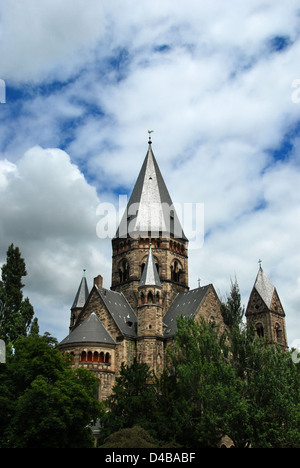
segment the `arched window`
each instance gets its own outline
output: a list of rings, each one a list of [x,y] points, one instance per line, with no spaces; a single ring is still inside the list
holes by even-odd
[[[120,282],[124,282],[128,280],[129,278],[129,264],[127,260],[125,259],[124,259],[120,262],[119,267],[119,276]]]
[[[103,363],[104,361],[104,354],[102,351],[99,356],[99,362]]]
[[[111,362],[110,354],[107,352],[105,355],[105,363],[108,364]]]
[[[93,362],[98,362],[98,353],[96,350],[93,354]]]
[[[176,260],[175,260],[172,265],[171,268],[171,280],[176,282],[180,282],[181,278],[182,270],[181,264]]]
[[[81,352],[80,361],[85,362],[87,359],[86,352],[84,351]]]
[[[257,323],[259,324],[256,324],[256,331],[258,336],[262,338],[263,336],[264,338],[264,329],[262,324],[261,323]]]
[[[92,362],[93,358],[92,353],[91,351],[88,351],[87,357],[87,361],[90,362]]]
[[[149,303],[153,303],[153,294],[150,290],[147,297],[147,302]]]
[[[277,322],[275,325],[275,334],[276,340],[277,342],[281,342],[282,340],[282,335],[283,337],[282,331],[279,324]]]

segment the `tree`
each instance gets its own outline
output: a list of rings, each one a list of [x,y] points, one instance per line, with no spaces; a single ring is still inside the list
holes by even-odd
[[[156,405],[156,399],[155,376],[150,370],[148,365],[144,363],[139,363],[135,360],[131,366],[126,366],[123,362],[121,365],[120,374],[116,379],[112,394],[106,401],[108,412],[102,422],[103,428],[101,437],[105,437],[109,434],[114,432],[122,428],[131,428],[134,426],[139,426],[151,433],[154,414],[154,409]]]
[[[247,415],[248,423],[247,427],[240,426],[236,434],[246,439],[248,435],[249,442],[253,448],[300,448],[300,416],[299,412],[300,400],[299,370],[292,360],[290,353],[284,351],[277,345],[270,345],[266,340],[259,338],[254,334],[249,334],[243,344],[241,339],[239,344],[247,350],[238,354],[243,356],[240,367],[244,366],[244,372],[241,378],[243,382],[244,394],[240,397],[247,401],[248,407]]]
[[[20,336],[26,336],[30,332],[30,328],[34,314],[33,308],[28,298],[23,299],[23,294],[22,290],[24,286],[22,282],[22,278],[27,275],[25,262],[21,255],[19,248],[11,244],[7,251],[7,261],[2,267],[2,282],[0,282],[0,336],[6,343],[13,342]],[[37,332],[37,318],[33,323],[33,332]]]
[[[161,387],[164,404],[160,406],[161,413],[160,424],[165,429],[165,421],[169,418],[176,441],[185,447],[217,447],[223,435],[229,436],[235,447],[300,447],[300,395],[299,364],[294,363],[290,354],[258,337],[251,326],[233,326],[230,333],[222,335],[203,320],[198,323],[190,319],[180,317],[178,321],[178,330],[175,337],[173,350],[170,354],[171,359],[168,368],[168,376],[164,377],[165,381]]]
[[[90,448],[94,446],[91,431],[88,426],[93,421],[99,418],[103,406],[94,397],[97,380],[91,372],[82,368],[73,371],[69,361],[57,350],[57,341],[47,334],[42,337],[37,335],[19,338],[14,344],[14,354],[8,356],[6,364],[0,364],[0,446],[4,448]]]
[[[232,366],[224,359],[219,333],[203,320],[196,324],[195,320],[180,317],[177,322],[178,329],[174,342],[174,350],[171,354],[171,361],[169,367],[170,374],[174,376],[173,385],[175,389],[173,404],[173,419],[177,420],[176,429],[176,441],[186,447],[216,447],[224,434],[224,427],[232,414],[232,409],[240,406],[238,387]]]
[[[240,326],[244,315],[244,308],[241,304],[241,298],[237,281],[235,278],[235,282],[231,281],[231,288],[230,293],[226,297],[226,301],[221,303],[221,313],[225,324],[231,329],[235,326]]]
[[[300,435],[299,428],[300,424],[299,413],[300,397],[299,388],[299,369],[292,359],[291,353],[283,351],[279,346],[270,344],[267,340],[258,337],[252,324],[233,328],[227,335],[227,340],[223,340],[223,356],[232,365],[236,378],[239,383],[240,403],[243,409],[242,413],[235,411],[234,418],[228,421],[224,429],[226,433],[233,441],[236,447],[293,447],[300,446]]]

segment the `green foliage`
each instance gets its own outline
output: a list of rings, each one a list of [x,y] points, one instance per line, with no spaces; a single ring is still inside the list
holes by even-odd
[[[20,336],[26,336],[30,333],[38,333],[38,327],[37,318],[32,322],[34,315],[34,310],[28,298],[23,299],[23,294],[22,290],[24,286],[22,282],[22,278],[27,275],[25,262],[21,255],[19,248],[11,244],[7,251],[7,262],[2,267],[2,280],[0,283],[0,336],[6,343],[13,342]]]
[[[151,422],[153,419],[153,411],[156,401],[156,392],[154,384],[154,376],[146,364],[141,364],[136,361],[130,366],[126,366],[122,363],[119,377],[116,378],[116,383],[113,389],[112,395],[107,399],[106,404],[109,412],[105,421],[103,421],[103,428],[102,435],[107,436],[105,429],[106,427],[110,433],[116,431],[121,428],[130,428],[134,426],[140,426],[151,431]]]
[[[159,378],[155,378],[146,365],[135,363],[130,367],[123,365],[112,395],[107,401],[109,412],[102,421],[104,438],[116,432],[118,428],[131,428],[137,424],[148,432],[162,446],[180,446],[188,448],[215,447],[219,446],[224,435],[229,436],[234,447],[300,447],[299,390],[299,365],[292,362],[291,355],[257,337],[252,327],[233,326],[222,334],[203,320],[198,323],[190,319],[179,317],[178,322],[178,330],[172,346],[169,350],[166,369]],[[106,443],[111,447],[119,447],[117,440],[115,436]],[[125,431],[128,446],[134,443]]]
[[[48,335],[42,337],[35,335],[18,339],[15,343],[15,353],[7,357],[7,364],[0,364],[0,419],[1,423],[0,446],[6,448],[88,448],[93,446],[92,435],[88,425],[99,417],[101,406],[95,398],[94,394],[97,381],[91,372],[81,368],[73,371],[70,365],[57,349],[55,340]]]
[[[177,393],[177,414],[181,414],[180,431],[175,439],[186,447],[217,447],[223,434],[223,426],[230,417],[233,407],[237,405],[239,400],[239,395],[232,366],[224,358],[220,340],[215,330],[203,320],[199,324],[191,319],[178,318],[178,332],[175,339],[174,350],[171,354],[171,368],[175,369]]]
[[[235,281],[231,281],[231,288],[230,293],[226,297],[226,301],[221,303],[221,312],[225,325],[230,329],[235,326],[239,326],[241,324],[244,314],[244,308],[241,304],[241,298],[238,284],[236,278]]]

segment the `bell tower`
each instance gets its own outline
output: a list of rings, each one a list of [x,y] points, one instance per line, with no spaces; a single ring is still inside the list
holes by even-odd
[[[278,295],[277,291],[261,267],[261,260],[260,263],[259,270],[250,296],[245,315],[248,322],[252,322],[256,330],[258,336],[266,338],[272,343],[277,343],[284,349],[288,349],[285,320],[285,313]]]
[[[184,233],[172,201],[152,150],[152,142],[149,138],[148,150],[122,219],[115,236],[112,240],[112,282],[111,289],[123,293],[133,309],[137,311],[139,295],[139,286],[148,256],[149,247],[151,243],[151,254],[161,282],[161,306],[164,313],[169,308],[176,295],[180,292],[188,292],[188,241]]]

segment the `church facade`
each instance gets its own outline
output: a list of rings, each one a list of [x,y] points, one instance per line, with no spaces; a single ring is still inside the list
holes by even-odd
[[[69,333],[59,344],[60,352],[72,354],[75,367],[82,366],[94,371],[99,381],[98,399],[103,400],[109,396],[122,362],[129,365],[136,359],[145,363],[158,374],[163,370],[165,362],[165,353],[177,330],[176,318],[181,315],[198,320],[202,317],[213,325],[217,324],[221,330],[225,327],[220,310],[220,301],[212,283],[190,290],[188,283],[188,240],[184,233],[158,165],[152,150],[151,138],[148,143],[148,150],[124,214],[115,236],[112,240],[112,276],[110,289],[103,288],[103,279],[101,275],[94,278],[93,288],[89,291],[85,275],[81,279],[71,310]],[[271,337],[272,341],[278,342],[283,348],[287,347],[284,312],[276,290],[260,267],[249,301],[246,313],[247,320],[253,322],[258,334]]]

